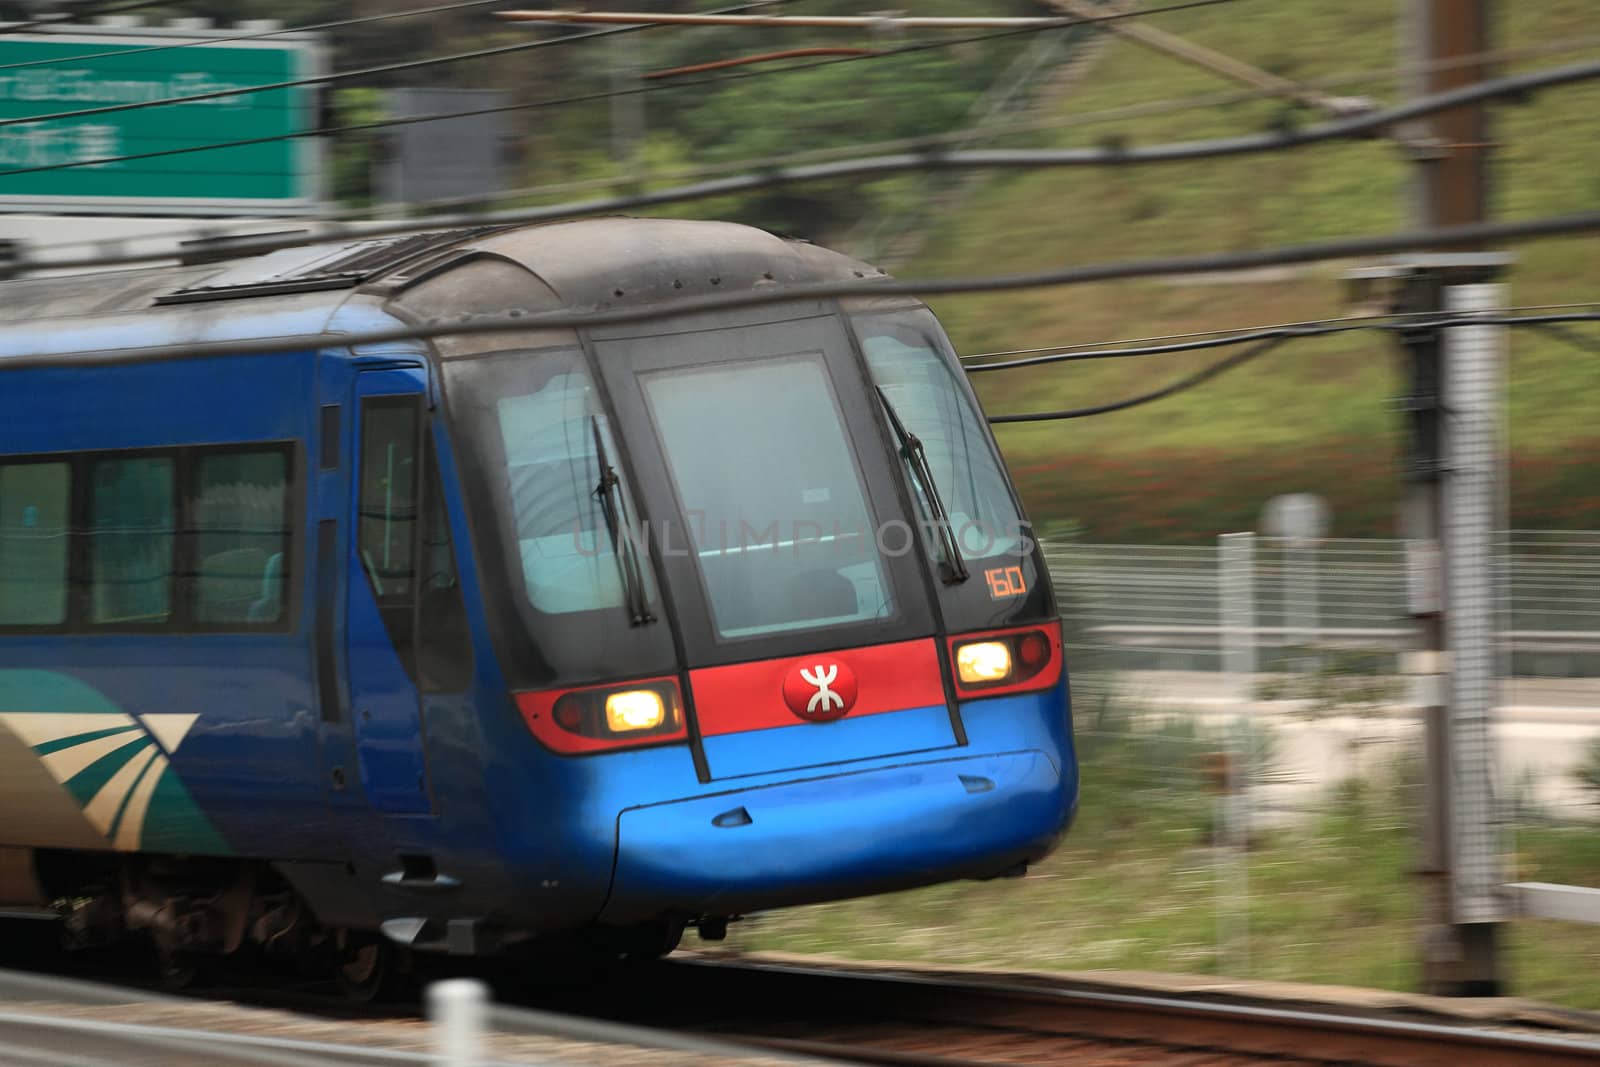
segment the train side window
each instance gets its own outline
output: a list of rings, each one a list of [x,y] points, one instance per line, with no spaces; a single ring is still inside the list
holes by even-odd
[[[90,494],[87,530],[90,548],[90,622],[97,624],[161,624],[171,615],[176,535],[175,461],[169,456],[96,460],[90,464]]]
[[[290,577],[288,501],[289,455],[284,449],[220,451],[200,454],[194,462],[190,509],[194,532],[193,606],[195,622],[213,625],[266,625],[280,622],[285,614],[285,593]]]
[[[419,422],[419,404],[415,397],[372,398],[364,401],[358,506],[358,544],[361,560],[379,601],[409,601],[415,582],[415,545],[416,541]]]
[[[66,621],[68,593],[70,466],[62,461],[0,464],[0,626],[58,626]]]

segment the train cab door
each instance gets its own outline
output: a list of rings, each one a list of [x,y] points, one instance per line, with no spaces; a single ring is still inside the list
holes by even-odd
[[[373,809],[390,814],[424,814],[432,810],[425,757],[420,695],[416,679],[415,632],[419,591],[419,544],[427,382],[422,367],[364,370],[357,374],[354,401],[356,418],[349,546],[346,643],[349,694],[362,786]]]

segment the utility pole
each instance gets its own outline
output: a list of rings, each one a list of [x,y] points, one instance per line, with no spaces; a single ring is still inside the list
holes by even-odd
[[[1500,519],[1499,409],[1506,329],[1488,326],[1441,328],[1422,326],[1401,334],[1409,370],[1407,480],[1403,533],[1407,540],[1411,610],[1422,636],[1417,662],[1426,732],[1425,925],[1422,949],[1424,987],[1429,992],[1450,995],[1497,995],[1504,990],[1498,958],[1500,922],[1505,918],[1499,818],[1493,795],[1493,714],[1497,699],[1494,538]],[[1482,222],[1488,215],[1488,142],[1485,109],[1476,103],[1435,116],[1401,133],[1415,162],[1411,212],[1420,229]],[[1487,63],[1466,58],[1488,52],[1490,0],[1409,0],[1407,59],[1417,65],[1413,94],[1441,92],[1487,78]],[[1504,305],[1499,277],[1509,258],[1494,253],[1454,251],[1414,257],[1401,269],[1400,312],[1461,316]]]
[[[1421,123],[1411,145],[1417,167],[1413,185],[1413,220],[1424,228],[1483,222],[1488,216],[1488,125],[1485,107],[1480,103],[1442,112]],[[1480,82],[1491,76],[1487,61],[1467,59],[1488,52],[1490,36],[1490,0],[1405,0],[1410,6],[1408,61],[1416,65],[1408,90],[1414,96],[1443,92]]]

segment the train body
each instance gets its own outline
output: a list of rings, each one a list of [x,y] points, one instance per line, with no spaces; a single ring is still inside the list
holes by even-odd
[[[933,315],[908,298],[781,299],[713,312],[674,308],[697,296],[879,276],[840,255],[729,224],[608,219],[304,247],[220,262],[4,283],[0,345],[0,904],[56,910],[82,943],[143,931],[170,955],[325,942],[487,954],[578,931],[604,932],[632,951],[668,950],[687,923],[715,936],[728,918],[762,909],[1017,871],[1051,849],[1075,811],[1077,781],[1059,626],[1046,572],[977,404]],[[633,322],[364,341],[374,331],[571,309],[641,311]],[[353,337],[356,343],[276,348],[272,338]]]

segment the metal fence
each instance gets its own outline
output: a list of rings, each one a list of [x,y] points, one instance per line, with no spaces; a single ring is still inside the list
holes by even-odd
[[[1115,669],[1219,671],[1223,669],[1222,543],[1191,546],[1050,543],[1044,549],[1069,625],[1069,641],[1098,664]],[[1393,657],[1415,646],[1415,631],[1407,611],[1406,542],[1398,540],[1321,540],[1309,545],[1256,536],[1252,576],[1255,620],[1253,639],[1263,667],[1297,658],[1307,646]],[[1502,537],[1500,634],[1506,678],[1600,680],[1600,531],[1509,531]],[[1566,694],[1575,707],[1600,706],[1600,691],[1588,684],[1534,687]]]
[[[1275,734],[1278,752],[1257,796],[1268,818],[1302,812],[1320,803],[1321,789],[1418,740],[1417,695],[1405,670],[1405,654],[1417,647],[1418,633],[1408,610],[1407,544],[1399,540],[1324,540],[1306,544],[1247,535],[1226,535],[1214,544],[1179,546],[1050,543],[1044,550],[1060,597],[1079,706],[1110,698],[1163,714],[1183,710],[1220,726],[1243,714]],[[1498,774],[1502,799],[1513,814],[1591,819],[1597,812],[1593,793],[1578,776],[1600,746],[1600,531],[1515,531],[1498,538]]]

